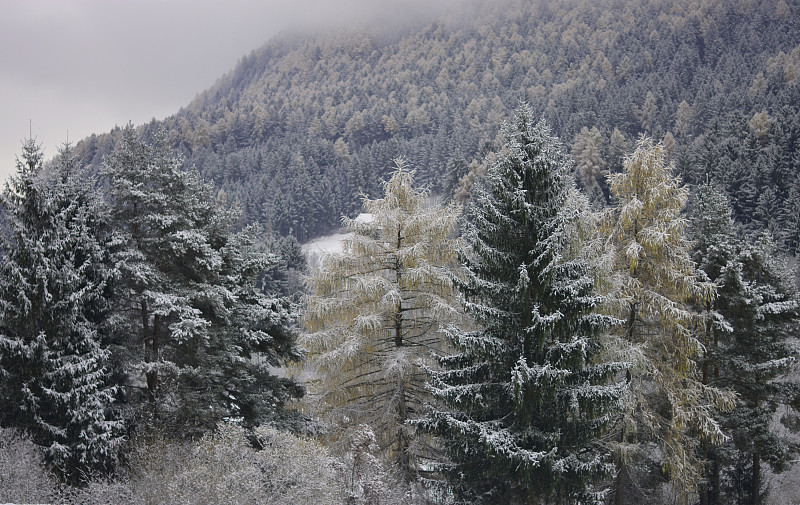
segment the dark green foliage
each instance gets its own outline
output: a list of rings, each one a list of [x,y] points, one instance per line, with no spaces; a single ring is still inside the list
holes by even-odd
[[[2,196],[2,211],[7,232],[1,239],[3,259],[0,268],[0,389],[3,407],[0,411],[0,424],[25,430],[37,445],[44,447],[46,460],[68,483],[75,484],[86,478],[113,470],[121,443],[121,423],[111,418],[114,389],[108,385],[108,351],[103,344],[103,325],[110,312],[106,297],[111,271],[106,248],[109,234],[107,214],[95,193],[92,180],[77,168],[67,146],[47,171],[42,168],[42,153],[33,141],[25,142],[17,175],[11,178]]]
[[[688,182],[699,184],[709,179],[719,186],[729,197],[734,219],[744,225],[744,229],[751,234],[767,229],[773,235],[781,251],[794,255],[798,252],[798,215],[800,188],[800,150],[800,110],[795,106],[786,105],[761,118],[769,128],[762,136],[758,135],[756,115],[746,116],[737,111],[729,115],[716,118],[704,136],[700,138],[689,154],[695,161],[682,171]],[[791,100],[797,101],[798,97],[794,95]]]
[[[276,376],[274,369],[301,356],[295,345],[294,306],[287,299],[270,297],[255,286],[257,278],[277,261],[273,255],[255,250],[255,228],[235,233],[232,228],[237,219],[235,213],[216,207],[197,173],[182,169],[182,161],[171,152],[160,135],[152,145],[140,140],[130,126],[123,133],[123,142],[108,159],[106,173],[111,182],[114,235],[112,253],[119,274],[114,285],[114,341],[122,362],[135,414],[149,417],[167,433],[190,435],[210,430],[222,419],[239,419],[248,426],[270,421],[283,422],[285,402],[303,395],[302,387],[293,380]]]
[[[796,356],[796,350],[789,339],[797,333],[800,317],[800,301],[790,273],[778,259],[775,243],[765,234],[754,244],[742,243],[735,263],[729,265],[725,276],[726,296],[718,308],[731,326],[731,332],[719,348],[720,382],[734,389],[740,396],[735,410],[723,417],[723,423],[732,435],[735,450],[750,457],[750,492],[760,492],[766,484],[760,462],[767,462],[775,472],[783,471],[798,449],[795,443],[777,433],[773,426],[773,416],[779,407],[791,405],[796,408],[800,395],[800,383],[786,380]],[[752,498],[749,503],[761,503]]]
[[[307,272],[307,263],[305,255],[299,243],[295,237],[290,235],[285,237],[274,235],[270,240],[266,240],[262,247],[273,254],[276,261],[268,268],[258,276],[257,285],[262,292],[269,295],[281,297],[287,297],[294,301],[299,303],[305,291],[303,277]]]
[[[437,434],[452,462],[443,469],[457,496],[469,502],[496,503],[529,503],[531,499],[568,503],[602,502],[602,496],[590,486],[609,471],[609,462],[595,443],[612,421],[622,389],[609,381],[621,368],[620,363],[592,363],[599,349],[598,332],[612,321],[592,311],[601,299],[593,293],[593,283],[586,262],[575,255],[580,237],[577,232],[579,215],[587,209],[570,187],[569,164],[543,122],[535,126],[530,108],[522,106],[504,130],[506,141],[502,152],[471,199],[463,234],[468,248],[461,255],[468,274],[456,282],[466,298],[466,310],[473,317],[476,329],[449,328],[447,335],[458,354],[440,358],[442,370],[431,373],[434,396],[441,404],[421,426]]]
[[[777,248],[767,232],[755,240],[738,237],[730,215],[730,208],[724,196],[707,184],[699,187],[694,211],[693,232],[695,239],[694,255],[699,266],[718,287],[717,299],[709,306],[712,324],[706,344],[709,349],[707,361],[703,366],[705,382],[730,388],[739,394],[736,409],[719,416],[732,441],[712,454],[713,468],[717,468],[710,482],[720,482],[719,468],[724,471],[721,485],[730,496],[719,496],[720,489],[715,490],[717,503],[758,503],[765,484],[761,462],[767,462],[774,472],[782,472],[799,449],[794,442],[776,432],[773,417],[778,408],[791,406],[796,410],[800,396],[800,384],[788,378],[797,354],[791,339],[796,335],[800,321],[800,301],[791,274],[779,258]],[[783,422],[796,419],[796,411],[787,410]]]

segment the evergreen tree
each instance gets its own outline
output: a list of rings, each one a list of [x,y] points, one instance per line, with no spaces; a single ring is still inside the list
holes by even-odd
[[[730,274],[737,258],[736,229],[726,197],[708,182],[698,186],[691,210],[690,235],[692,242],[691,254],[702,280],[714,283],[717,296],[703,300],[704,326],[701,333],[705,350],[701,362],[700,374],[702,385],[720,385],[720,344],[726,341],[732,329],[729,322],[723,314],[731,299],[736,296],[735,287],[730,281]],[[701,451],[706,461],[704,476],[699,489],[699,496],[701,505],[720,503],[721,497],[720,481],[722,460],[721,449],[717,446],[702,441]]]
[[[108,234],[107,216],[94,191],[93,180],[77,168],[67,145],[61,152],[49,172],[42,169],[42,153],[32,139],[23,146],[22,160],[17,163],[18,172],[8,183],[1,199],[7,233],[1,241],[3,258],[0,271],[0,389],[3,394],[2,424],[26,429],[36,443],[44,447],[47,460],[67,482],[74,484],[98,472],[107,473],[113,469],[122,440],[120,432],[121,423],[109,416],[115,389],[108,386],[108,350],[101,345],[103,320],[108,316],[107,289],[111,274],[105,244]]]
[[[717,444],[725,438],[714,416],[715,409],[729,407],[732,397],[714,386],[704,384],[697,368],[697,360],[702,358],[703,346],[695,330],[703,325],[703,317],[692,308],[714,297],[713,284],[700,281],[690,255],[690,244],[685,235],[685,220],[681,215],[689,192],[672,176],[672,167],[666,164],[663,146],[642,137],[634,154],[627,158],[623,173],[610,175],[610,188],[618,205],[607,214],[603,233],[607,241],[614,287],[609,295],[609,309],[625,322],[616,330],[620,347],[629,346],[630,358],[635,364],[631,371],[626,413],[617,449],[616,503],[625,503],[629,493],[638,488],[633,463],[637,456],[649,455],[658,460],[665,475],[676,484],[679,491],[688,494],[696,489],[701,475],[701,463],[697,450],[700,439]]]
[[[797,451],[797,447],[775,431],[771,421],[779,405],[796,405],[800,388],[797,382],[789,380],[788,373],[797,352],[790,343],[797,330],[799,301],[789,270],[777,259],[775,245],[767,234],[754,244],[745,239],[737,241],[730,207],[725,197],[708,184],[698,188],[693,220],[694,256],[700,268],[717,286],[718,296],[709,307],[714,323],[707,327],[711,337],[707,339],[711,359],[704,361],[704,383],[711,381],[730,388],[739,394],[736,408],[720,416],[725,430],[733,436],[731,442],[712,454],[709,493],[706,503],[727,503],[732,500],[744,504],[760,504],[764,494],[760,462],[767,461],[774,472],[784,471],[789,460]],[[782,420],[794,421],[793,416],[787,411]],[[720,471],[724,468],[727,478],[720,483]],[[727,492],[727,497],[720,496],[723,490]]]
[[[295,345],[294,306],[286,299],[269,297],[256,287],[256,279],[276,261],[272,255],[258,252],[254,246],[254,228],[234,234],[235,213],[215,207],[208,188],[194,171],[183,170],[181,159],[173,155],[160,133],[151,145],[139,139],[131,127],[124,129],[122,143],[106,161],[106,173],[110,178],[114,228],[113,257],[119,276],[115,284],[115,342],[125,364],[126,384],[145,393],[133,397],[134,402],[145,402],[135,412],[152,417],[168,434],[192,434],[211,429],[222,419],[239,419],[248,426],[282,419],[286,402],[303,394],[303,389],[293,379],[276,377],[272,369],[301,356]]]
[[[459,185],[459,181],[469,172],[469,165],[461,153],[456,152],[448,162],[442,176],[442,193],[446,199],[450,200],[454,197],[455,192]]]
[[[589,197],[592,203],[602,208],[607,203],[603,185],[604,181],[603,173],[605,168],[605,162],[600,152],[602,141],[600,132],[595,126],[590,130],[584,126],[574,140],[571,153],[576,164],[576,174],[585,192]]]
[[[446,333],[457,353],[440,358],[442,370],[433,372],[431,382],[438,406],[420,426],[437,434],[453,463],[442,467],[457,496],[466,502],[497,503],[529,503],[540,500],[562,503],[602,503],[604,497],[591,486],[611,468],[597,443],[613,419],[623,389],[610,381],[624,366],[619,363],[594,363],[600,349],[598,332],[614,321],[593,311],[601,299],[596,296],[587,263],[580,256],[581,217],[588,213],[587,203],[570,184],[570,165],[544,123],[534,124],[531,109],[521,105],[510,124],[504,125],[505,145],[472,195],[463,232],[466,245],[460,254],[467,271],[464,279],[455,281],[466,299],[466,309],[475,326],[450,327]]]
[[[800,317],[800,300],[790,272],[777,258],[777,247],[769,235],[765,234],[754,244],[743,243],[735,262],[727,268],[725,281],[729,292],[721,311],[732,328],[719,351],[720,382],[738,393],[739,398],[735,409],[723,416],[723,424],[732,436],[734,449],[746,460],[744,486],[745,503],[755,505],[762,503],[764,486],[762,462],[767,462],[775,473],[785,470],[789,462],[798,452],[797,446],[786,437],[778,433],[772,424],[773,416],[780,406],[793,406],[795,410],[787,410],[781,421],[796,421],[797,407],[800,399],[800,383],[788,378],[797,353],[791,341],[797,334]]]
[[[344,241],[342,253],[327,256],[309,281],[313,292],[307,299],[306,321],[310,333],[304,336],[304,343],[311,353],[315,369],[320,376],[318,395],[348,425],[366,424],[373,429],[381,447],[385,447],[406,480],[414,479],[426,454],[425,441],[415,437],[406,422],[421,417],[423,405],[428,398],[423,367],[432,365],[432,353],[443,351],[443,338],[438,332],[439,326],[458,317],[457,296],[448,275],[455,261],[452,234],[456,219],[455,208],[429,204],[426,192],[413,187],[413,174],[398,160],[396,170],[385,186],[385,198],[363,200],[368,219],[342,219],[352,236]]]

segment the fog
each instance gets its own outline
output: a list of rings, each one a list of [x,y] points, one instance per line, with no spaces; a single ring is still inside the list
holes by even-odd
[[[452,1],[387,0],[225,0],[4,0],[0,5],[0,104],[0,180],[15,171],[14,161],[24,139],[31,134],[43,147],[48,160],[68,137],[73,143],[93,133],[105,133],[117,125],[138,124],[172,115],[234,66],[239,58],[264,44],[273,36],[285,29],[315,30],[320,28],[377,23],[389,24],[434,15],[457,4]]]

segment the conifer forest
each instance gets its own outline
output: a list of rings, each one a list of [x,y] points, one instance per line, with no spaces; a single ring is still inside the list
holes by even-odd
[[[166,119],[122,126],[63,146],[50,160],[33,137],[24,142],[0,197],[0,503],[129,504],[529,504],[782,505],[800,500],[800,0],[504,0],[464,3],[453,12],[401,24],[280,34],[246,56],[212,87]]]

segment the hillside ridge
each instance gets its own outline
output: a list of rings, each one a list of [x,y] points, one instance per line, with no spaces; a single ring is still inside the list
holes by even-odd
[[[173,116],[141,127],[147,135],[165,126],[174,144],[227,201],[241,203],[247,222],[264,222],[272,231],[304,241],[338,227],[341,214],[352,216],[360,211],[360,195],[376,196],[394,158],[404,156],[417,170],[417,181],[449,198],[465,174],[496,148],[500,124],[521,101],[528,101],[574,154],[579,180],[599,206],[608,198],[602,174],[616,171],[640,134],[664,140],[682,180],[691,184],[710,178],[729,194],[738,220],[753,230],[772,228],[785,250],[796,253],[798,241],[793,212],[800,192],[797,174],[798,76],[800,72],[800,7],[797,1],[727,2],[721,0],[668,2],[655,0],[585,2],[566,0],[534,3],[511,1],[471,7],[451,16],[385,33],[374,30],[343,30],[314,34],[285,34],[243,57],[235,69]],[[118,135],[114,132],[82,141],[78,148],[87,164],[98,166]]]

